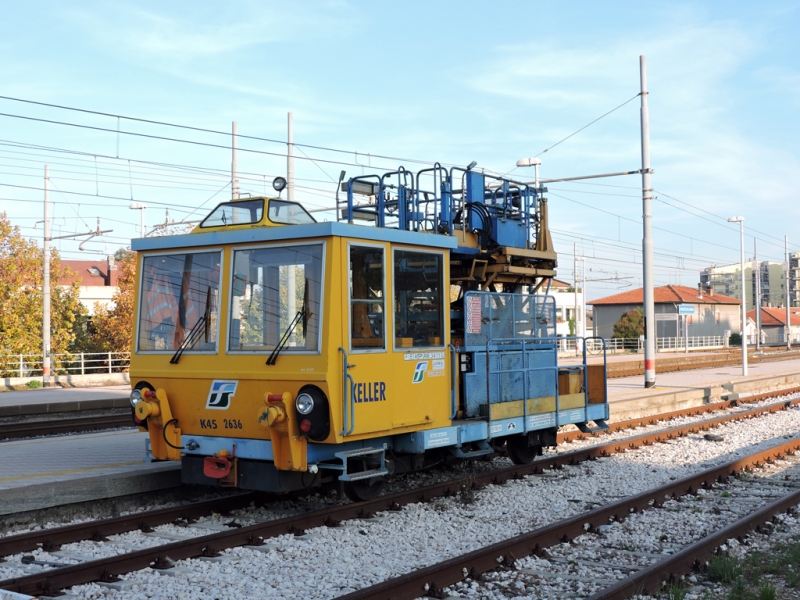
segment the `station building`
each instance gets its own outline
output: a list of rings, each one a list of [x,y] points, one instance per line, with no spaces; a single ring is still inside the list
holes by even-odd
[[[741,299],[715,293],[713,289],[706,289],[677,285],[666,285],[654,289],[654,299],[656,318],[656,337],[681,337],[678,305],[694,305],[694,314],[688,317],[688,333],[689,337],[704,336],[729,336],[731,332],[739,332],[741,328]],[[608,339],[613,337],[614,326],[624,313],[637,308],[643,308],[643,287],[633,290],[588,302],[593,308],[593,314],[595,335]]]

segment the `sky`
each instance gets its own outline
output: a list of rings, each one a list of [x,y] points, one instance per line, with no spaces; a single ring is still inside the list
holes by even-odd
[[[55,242],[66,259],[100,259],[138,237],[140,212],[128,208],[132,201],[146,203],[146,230],[169,220],[198,220],[230,195],[230,124],[237,122],[240,137],[238,159],[242,192],[263,196],[276,175],[286,176],[287,112],[294,113],[296,198],[311,211],[331,207],[340,170],[349,176],[425,167],[435,162],[464,166],[475,160],[485,170],[530,182],[533,170],[515,167],[517,159],[539,156],[544,179],[641,169],[639,55],[647,56],[656,284],[698,285],[700,268],[740,261],[739,226],[726,218],[744,216],[746,257],[783,262],[785,235],[791,251],[800,251],[800,207],[795,190],[800,169],[800,40],[800,3],[690,2],[426,2],[380,3],[364,1],[252,2],[4,2],[0,46],[0,208],[26,237],[42,239],[44,164],[49,164],[54,237],[99,229],[113,231],[85,242],[66,240]],[[641,286],[642,202],[641,175],[548,184],[550,223],[559,260],[558,278],[572,282],[574,251],[585,260],[588,298],[594,299]],[[105,115],[39,105],[36,101]],[[147,123],[129,117],[181,126]]]

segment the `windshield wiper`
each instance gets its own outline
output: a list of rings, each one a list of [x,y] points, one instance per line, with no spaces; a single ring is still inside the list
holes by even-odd
[[[305,306],[297,312],[294,318],[285,331],[278,344],[269,357],[266,362],[266,365],[272,366],[276,363],[278,356],[289,340],[294,330],[301,321],[305,324],[305,319],[306,311]]]
[[[193,347],[195,343],[199,340],[201,334],[203,334],[207,344],[209,338],[208,325],[210,319],[211,299],[211,289],[209,285],[207,293],[206,306],[204,313],[190,331],[178,348],[170,360],[170,364],[178,364],[183,352],[188,348]]]

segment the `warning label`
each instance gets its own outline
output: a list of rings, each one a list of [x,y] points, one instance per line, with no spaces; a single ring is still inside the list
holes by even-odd
[[[468,334],[480,334],[482,329],[481,298],[478,296],[466,296],[466,328]]]

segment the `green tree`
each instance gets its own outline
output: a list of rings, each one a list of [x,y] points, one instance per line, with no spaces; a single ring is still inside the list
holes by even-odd
[[[115,254],[118,273],[117,284],[118,288],[112,298],[115,307],[109,309],[99,304],[95,304],[95,315],[89,326],[91,333],[91,351],[102,352],[125,352],[131,350],[133,326],[133,307],[135,299],[136,279],[136,253],[129,250],[119,251]]]
[[[34,240],[25,239],[21,234],[19,228],[11,225],[6,213],[0,213],[0,312],[0,354],[42,354],[43,293],[43,253]],[[57,282],[66,280],[75,273],[60,265],[58,252],[52,248],[50,259],[51,285],[51,353],[56,354],[67,353],[74,338],[74,323],[85,311],[78,298],[79,292],[77,283],[67,286],[58,286]]]
[[[621,318],[615,323],[612,338],[623,338],[627,339],[634,338],[638,339],[640,335],[644,335],[644,316],[642,308],[637,308],[623,314]]]

